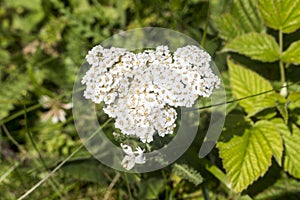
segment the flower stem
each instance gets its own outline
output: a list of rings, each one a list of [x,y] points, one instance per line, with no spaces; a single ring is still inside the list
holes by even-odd
[[[285,97],[286,95],[287,97],[287,92],[285,75],[285,68],[281,58],[281,56],[283,52],[283,34],[281,28],[279,31],[279,40],[280,56],[279,65],[280,69],[281,83],[284,88],[281,89],[280,94]]]
[[[131,192],[130,185],[128,179],[126,171],[124,174],[126,182],[127,190],[128,190],[129,200],[133,200]]]
[[[285,83],[285,71],[283,63],[281,59],[280,60],[279,64],[280,68],[280,72],[282,85],[286,84]],[[283,34],[281,28],[279,31],[279,39],[280,55],[281,55],[283,51]]]

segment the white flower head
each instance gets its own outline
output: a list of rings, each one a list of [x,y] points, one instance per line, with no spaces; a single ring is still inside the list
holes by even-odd
[[[189,45],[176,50],[173,55],[170,52],[168,46],[159,46],[154,50],[146,50],[137,54],[133,53],[121,48],[104,48],[98,45],[89,52],[86,58],[91,67],[82,79],[82,84],[87,85],[84,94],[85,99],[90,99],[95,103],[99,103],[104,102],[104,112],[115,119],[115,127],[121,130],[124,135],[136,136],[144,143],[149,143],[153,141],[154,133],[163,138],[166,134],[172,134],[176,125],[177,114],[174,108],[179,107],[189,107],[193,106],[198,97],[209,97],[213,91],[220,84],[220,80],[213,72],[210,67],[211,58],[208,53],[196,46]],[[131,148],[124,146],[127,152],[125,157],[122,163],[131,169],[136,161]]]
[[[135,165],[136,164],[144,164],[146,161],[144,154],[144,150],[143,150],[138,146],[136,149],[136,151],[132,151],[132,149],[129,145],[123,144],[121,142],[121,147],[125,154],[126,154],[124,158],[121,163],[122,166],[127,170],[131,170]]]
[[[62,103],[60,99],[51,98],[48,96],[42,96],[40,100],[40,102],[42,105],[42,107],[49,110],[41,115],[41,121],[44,122],[50,119],[51,119],[52,123],[58,123],[59,121],[64,122],[66,121],[66,117],[67,113],[64,111],[70,109],[73,107],[72,103]]]

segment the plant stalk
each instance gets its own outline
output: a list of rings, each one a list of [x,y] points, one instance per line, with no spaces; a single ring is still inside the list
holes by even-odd
[[[281,29],[279,31],[279,40],[280,56],[279,65],[280,69],[281,83],[283,87],[280,92],[281,95],[285,97],[287,96],[287,87],[286,87],[287,85],[285,77],[285,68],[281,58],[281,56],[283,52],[283,33]]]

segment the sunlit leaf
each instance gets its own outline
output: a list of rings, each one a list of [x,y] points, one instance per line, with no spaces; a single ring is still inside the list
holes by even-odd
[[[281,58],[283,62],[289,63],[300,64],[300,41],[295,41],[297,42],[292,43],[286,51],[284,52],[283,53]]]
[[[278,110],[283,118],[286,124],[288,123],[288,108],[287,110],[288,106],[288,103],[286,102],[281,102],[277,101],[276,104],[276,106]]]
[[[299,146],[300,136],[300,129],[296,125],[292,124],[291,128],[291,132],[288,126],[284,123],[282,119],[277,118],[273,120],[272,119],[273,124],[280,132],[283,138],[284,142],[285,155],[284,156],[284,162],[283,166],[285,171],[286,171],[292,175],[297,178],[300,178],[300,150]]]
[[[245,33],[252,32],[265,32],[265,27],[263,26],[263,22],[256,8],[256,0],[234,0],[232,7],[231,13],[226,13],[222,15],[213,16],[214,21],[221,37],[226,40],[230,40]]]
[[[265,21],[265,22],[268,26],[277,30],[281,29],[284,33],[290,33],[296,31],[300,26],[300,0],[258,0],[258,7]]]
[[[261,93],[272,90],[271,84],[265,79],[256,73],[242,66],[243,65],[236,64],[229,59],[228,62],[232,92],[235,98],[238,99],[244,98],[253,95],[258,95],[253,97],[244,99],[238,102],[245,110],[250,116],[255,114],[260,111],[267,108],[274,107],[275,105],[275,99],[268,94],[259,94]]]
[[[225,142],[219,142],[218,146],[224,167],[230,180],[231,180],[234,191],[240,192],[247,188],[251,184],[261,176],[265,174],[271,164],[272,154],[278,162],[280,162],[282,154],[283,147],[281,138],[278,130],[272,123],[267,121],[261,120],[248,129],[241,135],[241,133],[236,133],[240,135],[234,135],[229,141]]]
[[[252,33],[248,33],[238,37],[234,39],[224,46],[223,51],[228,52],[228,51],[237,53],[248,56],[253,59],[265,62],[272,62],[278,60],[280,56],[279,51],[279,47],[274,38],[271,36],[267,34]]]

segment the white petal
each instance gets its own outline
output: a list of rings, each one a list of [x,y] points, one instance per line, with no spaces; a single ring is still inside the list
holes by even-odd
[[[126,155],[122,161],[121,164],[125,169],[129,170],[133,168],[135,164],[135,158],[134,156],[130,156]]]
[[[144,164],[146,161],[146,159],[144,155],[143,154],[139,154],[139,155],[135,157],[135,163],[140,164]]]
[[[129,155],[133,155],[133,152],[131,147],[125,144],[122,144],[121,142],[121,146],[124,152]]]

